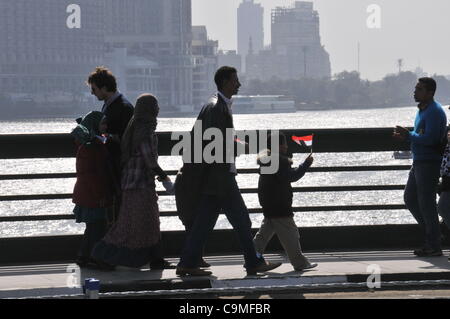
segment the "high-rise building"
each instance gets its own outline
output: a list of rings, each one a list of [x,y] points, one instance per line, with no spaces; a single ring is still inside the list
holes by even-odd
[[[272,40],[270,52],[263,52],[263,54],[249,54],[247,60],[247,79],[263,79],[267,80],[274,76],[283,79],[296,79],[304,77],[316,78],[331,77],[331,68],[329,55],[321,43],[319,13],[315,11],[311,2],[296,1],[293,7],[278,7],[272,10],[272,20],[271,24],[272,32]],[[263,68],[261,64],[265,64]]]
[[[160,72],[159,65],[155,62],[143,57],[129,55],[126,48],[117,48],[105,54],[104,63],[112,71],[116,78],[119,86],[119,90],[126,95],[127,99],[131,101],[136,101],[137,97],[146,92],[157,94],[158,90],[159,76]]]
[[[242,57],[234,50],[227,50],[229,51],[220,50],[218,53],[218,67],[227,66],[233,67],[237,69],[238,73],[242,73]]]
[[[254,3],[254,0],[243,0],[237,10],[237,19],[238,41],[237,48],[238,54],[243,58],[242,71],[245,72],[245,61],[246,57],[249,52],[256,54],[264,48],[264,10],[261,4]]]
[[[313,2],[296,1],[294,7],[290,8],[277,7],[272,12],[272,49],[275,54],[287,57],[290,62],[288,68],[284,70],[284,76],[289,78],[298,77],[329,77],[331,74],[329,56],[321,44],[319,13],[313,9]]]
[[[65,0],[41,0],[37,1],[21,0],[1,0],[0,8],[0,93],[8,95],[14,100],[27,99],[32,99],[37,102],[46,103],[75,99],[82,93],[89,94],[85,81],[89,72],[96,66],[102,63],[104,26],[103,11],[104,5],[103,1],[77,0],[76,3],[81,10],[79,27],[70,28],[67,22],[71,11],[67,9],[75,1]]]
[[[214,76],[218,66],[218,58],[217,54],[218,46],[218,41],[210,40],[207,34],[207,30],[205,26],[192,26],[193,35],[192,48],[192,53],[194,61],[193,80],[193,100],[194,108],[200,108],[205,103],[207,99],[216,89],[214,81]]]
[[[191,52],[192,34],[191,0],[109,0],[105,9],[106,23],[106,50],[110,51],[116,48],[126,48],[129,55],[141,57],[157,62],[159,66],[159,80],[157,93],[161,107],[182,110],[192,109],[192,78],[193,64]]]

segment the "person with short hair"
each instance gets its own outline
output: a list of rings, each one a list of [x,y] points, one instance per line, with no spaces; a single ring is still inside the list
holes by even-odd
[[[403,127],[397,126],[394,131],[394,139],[411,142],[411,149],[413,157],[413,162],[404,193],[404,202],[420,226],[423,232],[424,243],[423,247],[414,251],[415,255],[419,257],[442,256],[439,220],[436,204],[436,190],[439,179],[443,153],[443,142],[446,138],[447,117],[442,107],[434,98],[437,87],[435,80],[429,77],[419,78],[415,88],[414,95],[415,101],[419,103],[413,132]]]
[[[122,137],[133,114],[134,108],[132,104],[118,91],[116,78],[108,68],[100,66],[95,69],[89,76],[87,82],[91,89],[91,93],[96,96],[99,101],[105,101],[101,111],[106,117],[108,124],[107,135],[113,142],[108,144],[108,149],[112,157],[114,165],[114,174],[113,178],[115,187],[114,206],[113,216],[111,216],[112,222],[117,219],[118,212],[120,207],[120,200],[121,152],[120,145]]]
[[[272,148],[271,142],[273,137],[270,135],[267,140],[268,148],[260,153],[257,160],[260,167],[270,165],[270,156],[279,156],[279,167],[276,173],[272,174],[262,174],[261,169],[258,184],[258,199],[263,210],[264,218],[260,228],[254,238],[255,247],[258,253],[263,254],[271,238],[276,234],[292,265],[296,271],[302,271],[316,267],[317,263],[310,263],[308,259],[303,254],[299,240],[300,238],[298,229],[294,220],[294,216],[292,207],[293,193],[291,183],[295,182],[303,177],[313,162],[312,154],[307,157],[303,164],[296,168],[292,168],[293,163],[292,158],[288,156],[288,147],[286,137],[282,132],[278,132],[278,154],[274,153],[277,148]]]
[[[91,93],[96,96],[99,101],[105,101],[101,111],[104,113],[108,121],[108,129],[107,133],[117,135],[120,139],[124,133],[133,114],[133,105],[118,91],[116,78],[115,77],[110,70],[105,67],[97,67],[89,76],[87,82],[91,88]]]
[[[199,268],[202,260],[203,248],[208,235],[214,228],[220,211],[223,211],[238,236],[244,255],[246,272],[250,275],[271,270],[281,265],[281,263],[267,263],[263,257],[255,251],[251,229],[251,222],[247,208],[241,194],[235,177],[237,173],[234,161],[235,153],[227,154],[226,146],[235,147],[234,137],[226,134],[227,130],[233,130],[232,103],[232,96],[237,94],[241,85],[235,68],[225,66],[218,69],[214,79],[217,86],[218,92],[212,96],[202,109],[193,128],[202,123],[202,134],[208,129],[214,128],[219,130],[223,138],[223,157],[220,161],[215,159],[211,163],[203,158],[204,142],[200,148],[202,155],[202,163],[197,163],[193,165],[201,168],[191,178],[194,182],[185,181],[183,189],[178,188],[177,193],[188,193],[195,201],[187,205],[180,205],[190,207],[191,212],[185,212],[180,215],[193,214],[194,221],[188,234],[176,273],[181,276],[187,275],[198,276],[210,275],[212,272]],[[233,139],[227,142],[226,137]],[[200,179],[201,183],[195,183]]]

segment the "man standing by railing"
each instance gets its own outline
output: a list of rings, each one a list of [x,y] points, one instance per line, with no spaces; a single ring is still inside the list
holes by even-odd
[[[434,100],[437,85],[434,79],[430,78],[420,78],[415,88],[414,95],[415,101],[419,103],[418,107],[419,109],[415,121],[414,130],[410,132],[407,128],[397,126],[394,132],[394,137],[402,141],[410,141],[413,158],[413,163],[404,193],[405,204],[421,227],[424,233],[425,242],[423,247],[414,251],[414,254],[420,257],[442,256],[438,211],[436,207],[436,189],[439,179],[444,143],[446,143],[446,127],[447,121],[445,113],[441,105]]]

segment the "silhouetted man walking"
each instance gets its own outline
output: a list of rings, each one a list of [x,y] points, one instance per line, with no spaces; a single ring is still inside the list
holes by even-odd
[[[231,153],[232,161],[227,157],[231,155],[226,149],[227,145],[234,147],[234,136],[225,133],[229,130],[233,130],[232,105],[232,96],[238,93],[240,85],[236,69],[229,67],[222,67],[215,73],[215,81],[218,91],[201,110],[195,125],[202,125],[202,133],[209,129],[220,130],[223,143],[223,161],[215,161],[206,163],[202,155],[202,176],[198,176],[203,181],[198,190],[200,194],[196,209],[195,220],[188,234],[182,255],[176,271],[177,275],[208,275],[212,273],[199,268],[199,264],[201,260],[203,247],[208,235],[213,229],[221,211],[225,214],[238,236],[245,260],[245,267],[248,274],[254,274],[271,270],[281,265],[281,263],[271,264],[267,263],[261,255],[256,252],[251,231],[251,223],[248,211],[241,194],[235,178],[237,173],[234,161],[235,153]],[[203,155],[204,145],[200,149]],[[190,189],[191,196],[195,190]],[[231,139],[227,143],[226,139]]]

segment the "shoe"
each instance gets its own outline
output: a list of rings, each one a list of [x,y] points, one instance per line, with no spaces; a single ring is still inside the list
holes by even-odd
[[[309,263],[306,265],[301,267],[297,267],[293,269],[296,271],[302,271],[314,268],[318,266],[318,264],[316,263]]]
[[[176,269],[177,267],[177,266],[163,259],[161,260],[156,261],[158,262],[151,262],[150,265],[150,269],[153,270],[157,270],[172,269]]]
[[[207,263],[202,257],[200,264],[199,262],[199,267],[202,268],[207,268],[211,267],[211,264]]]
[[[253,268],[248,268],[247,271],[247,275],[256,275],[257,273],[266,272],[274,269],[282,265],[282,263],[281,262],[273,263],[263,262],[263,263]]]
[[[418,249],[414,250],[414,255],[418,256],[419,257],[435,257],[442,256],[442,250],[440,249],[432,250],[434,249],[420,248],[422,249]]]
[[[208,276],[212,274],[212,272],[211,271],[207,271],[199,268],[191,268],[177,267],[176,270],[176,275],[181,276],[188,276],[186,275],[193,276]]]

